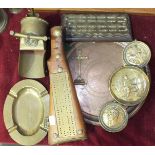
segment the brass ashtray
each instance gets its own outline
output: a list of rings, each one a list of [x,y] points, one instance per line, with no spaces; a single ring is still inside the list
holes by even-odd
[[[11,89],[5,101],[3,113],[5,125],[11,138],[16,142],[19,144],[24,145],[34,145],[40,142],[47,134],[48,128],[48,124],[49,96],[47,91],[44,86],[39,83],[39,82],[32,80],[24,80],[15,84]]]

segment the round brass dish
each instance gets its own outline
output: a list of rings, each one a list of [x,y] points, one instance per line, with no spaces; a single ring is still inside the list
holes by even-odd
[[[128,114],[125,108],[124,108],[119,104],[115,102],[110,102],[105,105],[104,106],[101,111],[99,116],[99,120],[101,124],[101,125],[106,131],[113,132],[118,132],[122,130],[126,127],[128,120]]]
[[[135,40],[136,41],[134,41],[127,45],[125,49],[124,50],[123,54],[124,60],[127,65],[133,65],[141,67],[143,67],[148,64],[148,63],[150,60],[151,56],[151,52],[149,47],[143,42]]]
[[[148,94],[150,86],[150,82],[148,77],[144,72],[144,71],[137,67],[131,66],[125,66],[116,71],[112,76],[109,83],[110,89],[111,94],[114,98],[116,100],[120,103],[125,105],[132,106],[140,103],[143,101],[144,101]]]
[[[39,82],[32,80],[23,80],[14,85],[11,89],[7,97],[4,105],[4,109],[3,113],[5,125],[9,133],[9,134],[13,140],[22,145],[34,145],[39,142],[46,136],[48,128],[46,125],[47,125],[48,118],[49,96],[47,90]]]
[[[78,79],[79,71],[79,65],[78,61],[79,55],[83,58],[81,61],[81,83],[79,83],[83,85],[75,85],[76,90],[79,101],[84,115],[85,121],[91,124],[96,125],[100,125],[98,117],[101,110],[104,105],[108,102],[109,102],[113,100],[113,98],[110,93],[109,88],[109,80],[113,73],[119,68],[123,66],[124,66],[123,55],[123,51],[125,47],[126,47],[128,43],[117,42],[78,42],[72,44],[68,47],[68,51],[67,56],[73,80]],[[142,106],[144,102],[142,102],[134,106],[127,106],[125,107],[128,113],[129,117],[129,118],[136,114],[138,111]],[[149,76],[149,70],[148,66],[145,66],[144,69],[147,75]]]
[[[8,17],[5,11],[3,10],[5,9],[0,9],[0,33],[2,33],[5,29],[8,21]]]

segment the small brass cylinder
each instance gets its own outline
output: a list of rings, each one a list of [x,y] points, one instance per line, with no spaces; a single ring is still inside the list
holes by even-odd
[[[19,72],[20,76],[28,78],[41,78],[45,77],[45,63],[46,45],[45,41],[47,40],[46,33],[47,33],[48,23],[44,20],[40,18],[36,17],[26,17],[21,20],[21,32],[19,33],[15,33],[14,36],[16,36],[20,38],[20,51],[21,49],[19,60]]]

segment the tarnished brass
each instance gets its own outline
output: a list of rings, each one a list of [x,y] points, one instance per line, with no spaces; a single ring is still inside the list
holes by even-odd
[[[143,101],[144,101],[148,94],[150,86],[150,82],[148,77],[143,70],[137,67],[131,66],[125,66],[116,71],[112,76],[109,83],[110,90],[111,94],[114,98],[116,100],[120,103],[124,105],[132,106],[138,104]]]
[[[47,32],[48,24],[46,21],[38,17],[30,16],[31,17],[26,17],[21,20],[21,33],[13,32],[15,31],[10,31],[10,35],[20,38],[20,50],[21,50],[19,58],[19,72],[20,76],[28,78],[41,78],[45,77],[45,60],[44,62],[46,50],[46,45],[45,41],[47,41],[46,32]]]
[[[151,56],[151,52],[149,47],[143,42],[135,40],[136,41],[134,41],[127,45],[125,49],[124,50],[123,54],[124,60],[127,65],[134,65],[136,66],[143,67],[148,64],[148,63],[150,60]]]
[[[5,101],[3,113],[5,125],[7,129],[9,134],[14,141],[22,145],[34,145],[41,141],[47,134],[48,128],[48,122],[49,100],[49,96],[47,90],[39,82],[32,80],[23,80],[14,85],[11,89]]]
[[[0,9],[0,33],[2,33],[5,29],[7,25],[8,19],[8,17],[5,11],[3,10],[5,9]]]
[[[119,13],[101,13],[99,14],[64,14],[62,17],[62,25],[65,36],[65,39],[68,41],[126,41],[124,42],[130,41],[132,40],[132,36],[131,32],[130,21],[129,17],[127,14]]]
[[[98,117],[101,109],[106,103],[113,100],[113,98],[110,93],[108,84],[109,80],[112,75],[116,70],[124,65],[123,56],[123,51],[125,47],[126,47],[128,43],[122,42],[77,42],[79,43],[74,43],[70,45],[69,46],[67,54],[69,64],[73,79],[73,80],[77,79],[77,76],[79,72],[79,63],[76,58],[79,54],[79,50],[81,50],[81,55],[88,58],[89,59],[82,60],[81,63],[81,76],[83,80],[84,78],[85,84],[83,85],[75,85],[77,94],[84,116],[85,120],[89,123],[95,125],[100,125]],[[129,118],[135,115],[139,110],[142,106],[144,102],[140,102],[140,103],[134,106],[125,106],[129,116]],[[144,69],[148,77],[150,77],[150,74],[149,67],[145,65]]]
[[[115,102],[108,102],[102,109],[99,116],[99,120],[101,125],[106,131],[111,132],[118,132],[122,130],[126,127],[128,120],[128,114],[125,108],[124,108],[119,104]]]

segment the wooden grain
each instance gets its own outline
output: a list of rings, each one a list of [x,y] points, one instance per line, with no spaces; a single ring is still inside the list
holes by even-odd
[[[51,12],[55,13],[53,12],[60,13],[77,13],[81,12],[79,13],[84,12],[98,12],[96,13],[103,12],[119,12],[123,13],[136,14],[151,15],[155,15],[155,8],[35,8],[35,11],[42,12]]]
[[[70,136],[69,133],[64,137],[54,137],[55,134],[60,134],[58,130],[58,125],[57,123],[49,126],[48,137],[48,143],[49,145],[53,145],[62,143],[67,142],[78,140],[82,140],[86,139],[86,131],[83,118],[80,107],[79,102],[77,97],[76,92],[71,75],[65,56],[63,46],[62,38],[61,36],[55,37],[54,34],[58,29],[57,27],[53,27],[52,29],[51,27],[51,56],[47,63],[50,77],[50,101],[49,116],[53,116],[56,117],[55,105],[54,98],[55,98],[54,95],[52,86],[55,81],[52,80],[52,76],[54,76],[54,74],[62,74],[60,73],[58,73],[58,67],[62,67],[63,68],[63,72],[62,73],[64,74],[66,73],[68,77],[68,81],[64,81],[69,84],[70,88],[70,93],[69,91],[71,98],[71,105],[73,109],[74,120],[76,131],[80,131],[80,130],[84,131],[80,134],[77,134]],[[66,93],[61,92],[60,97],[60,103],[65,101],[62,101],[61,99],[63,99],[61,96],[61,95],[66,97]],[[66,112],[62,111],[61,110],[61,114],[68,115],[67,113],[67,109],[66,108]],[[66,126],[71,124],[71,122],[68,122],[68,124]],[[59,55],[60,56],[59,58],[55,58]],[[62,117],[58,118],[55,118],[59,120]],[[63,122],[63,120],[61,120],[59,121]],[[61,125],[59,123],[60,127],[61,129]],[[64,131],[64,127],[62,127]],[[64,107],[66,106],[65,104]],[[68,116],[63,116],[66,117]]]

